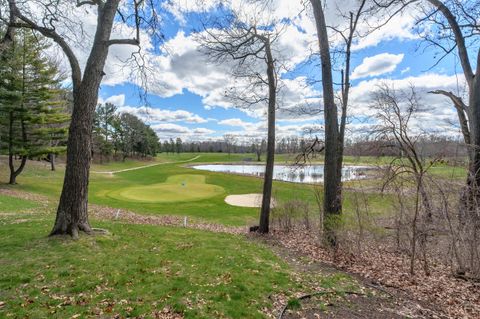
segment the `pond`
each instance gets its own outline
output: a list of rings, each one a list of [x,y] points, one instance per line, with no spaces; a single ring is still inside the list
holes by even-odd
[[[300,183],[314,183],[323,182],[323,175],[324,165],[318,165],[297,166],[283,165],[275,165],[274,170],[274,179],[276,180]],[[196,165],[191,167],[194,169],[237,174],[250,175],[261,177],[264,175],[265,165],[243,164],[210,164],[206,165]],[[342,170],[342,177],[344,181],[366,178],[365,172],[373,168],[362,166],[345,166]]]

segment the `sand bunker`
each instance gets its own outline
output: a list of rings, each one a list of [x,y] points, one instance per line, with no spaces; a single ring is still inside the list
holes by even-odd
[[[262,201],[262,194],[253,193],[253,194],[231,195],[230,195],[225,198],[225,202],[230,205],[234,206],[247,207],[261,207]],[[272,197],[271,203],[271,207],[275,207],[275,201]]]

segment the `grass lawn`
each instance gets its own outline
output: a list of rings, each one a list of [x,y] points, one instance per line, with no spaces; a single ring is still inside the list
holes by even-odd
[[[51,318],[68,318],[78,314],[84,317],[103,314],[109,317],[119,314],[123,317],[145,314],[151,315],[169,305],[173,311],[183,313],[186,318],[262,318],[259,310],[270,305],[268,297],[272,293],[289,290],[293,284],[289,276],[288,267],[264,247],[236,236],[174,228],[115,224],[99,224],[108,228],[112,234],[105,236],[84,236],[78,242],[67,239],[45,237],[51,225],[50,220],[4,224],[0,229],[1,246],[0,261],[2,268],[0,275],[0,301],[6,304],[0,308],[0,317],[12,317]]]
[[[295,292],[302,291],[301,282],[314,282],[318,285],[339,292],[357,285],[352,278],[337,273],[306,275],[296,273],[264,245],[247,240],[242,236],[207,232],[181,228],[173,228],[94,221],[96,225],[107,228],[111,234],[99,236],[82,236],[76,241],[61,237],[47,238],[53,219],[53,214],[39,212],[35,216],[19,213],[15,216],[0,214],[0,236],[1,240],[0,259],[0,318],[74,318],[100,317],[104,318],[144,316],[151,319],[158,312],[178,313],[187,318],[264,318],[265,311],[273,306],[271,296],[279,294],[290,296]]]
[[[1,194],[0,195],[0,212],[15,212],[27,210],[37,208],[39,207],[38,203],[33,202],[35,201],[21,199]]]

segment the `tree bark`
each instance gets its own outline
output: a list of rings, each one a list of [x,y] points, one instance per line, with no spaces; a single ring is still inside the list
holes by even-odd
[[[56,155],[54,153],[50,153],[49,157],[51,166],[51,171],[55,171],[56,170],[55,165]]]
[[[9,184],[13,185],[16,184],[16,179],[18,175],[20,175],[24,168],[27,160],[27,157],[25,156],[21,156],[21,161],[20,165],[16,170],[14,167],[13,159],[13,155],[11,154],[9,154],[9,165],[10,171]]]
[[[319,0],[310,0],[312,6],[315,19],[319,44],[321,64],[324,108],[325,134],[325,152],[324,175],[324,232],[326,240],[333,246],[337,246],[337,242],[335,229],[337,226],[338,216],[342,213],[341,194],[341,174],[338,173],[340,168],[338,159],[339,145],[338,114],[335,102],[330,51],[326,23],[321,1]]]
[[[267,146],[266,163],[263,188],[262,207],[261,206],[260,220],[258,232],[264,234],[269,232],[269,223],[271,200],[274,164],[275,148],[275,124],[276,102],[276,80],[274,66],[274,61],[271,50],[269,39],[267,39],[265,45],[265,50],[267,58],[267,72],[269,88],[268,113],[268,127]]]
[[[95,109],[97,104],[99,87],[104,74],[103,69],[108,55],[109,41],[114,19],[119,2],[118,0],[112,0],[106,2],[99,10],[98,25],[92,49],[85,68],[84,76],[79,85],[73,87],[74,103],[67,145],[67,158],[64,182],[56,217],[55,223],[50,235],[68,234],[75,238],[78,237],[79,231],[92,232],[88,219],[88,196],[89,174],[91,160],[92,142],[91,144],[92,128]]]
[[[466,112],[468,119],[468,126],[469,130],[468,139],[470,140],[469,151],[470,158],[469,171],[464,192],[461,196],[461,207],[466,206],[467,214],[471,215],[472,220],[480,223],[477,213],[478,207],[478,203],[480,200],[480,82],[479,78],[480,72],[480,49],[477,50],[476,70],[474,71],[470,61],[468,48],[461,27],[452,11],[440,0],[426,0],[431,4],[444,16],[448,23],[455,38],[455,43],[462,68],[469,91],[469,103]],[[462,128],[462,133],[466,126],[464,118],[459,118]],[[460,218],[462,219],[465,212],[460,211]]]
[[[470,172],[474,181],[476,192],[479,192],[480,184],[480,79],[479,81],[480,73],[480,49],[478,50],[477,65],[477,69],[476,76],[474,76],[469,92],[469,117],[472,143],[473,153],[473,161]]]

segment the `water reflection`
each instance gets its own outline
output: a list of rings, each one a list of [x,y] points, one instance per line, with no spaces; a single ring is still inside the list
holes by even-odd
[[[314,183],[323,182],[323,165],[312,165],[300,167],[284,165],[275,165],[274,170],[274,179],[284,181],[300,183]],[[265,167],[264,165],[239,165],[217,164],[210,164],[208,165],[197,165],[192,167],[196,169],[217,172],[233,173],[251,175],[262,177],[264,175]],[[368,167],[356,166],[347,166],[342,169],[342,177],[344,181],[365,178],[365,171],[369,169]]]

